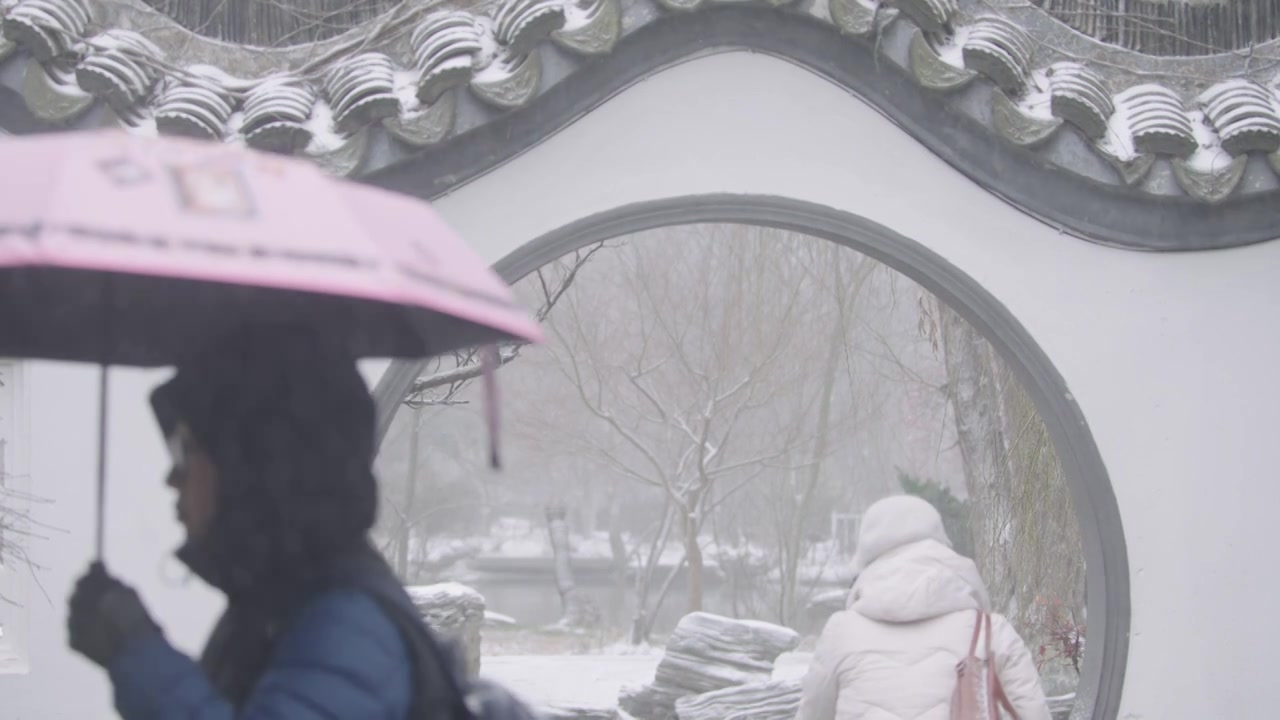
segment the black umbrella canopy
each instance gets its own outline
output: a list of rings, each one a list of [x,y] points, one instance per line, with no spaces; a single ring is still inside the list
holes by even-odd
[[[314,293],[169,278],[66,269],[37,267],[0,269],[0,355],[147,367],[172,366],[241,328],[255,325],[302,326],[336,339],[355,358],[413,358],[435,356],[463,348],[517,339],[511,334],[447,314],[395,304]]]

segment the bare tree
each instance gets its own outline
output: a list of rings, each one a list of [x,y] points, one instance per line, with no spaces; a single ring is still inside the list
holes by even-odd
[[[810,282],[821,288],[833,310],[831,321],[810,328],[827,337],[817,396],[816,421],[812,437],[812,454],[805,469],[789,474],[783,486],[787,492],[772,495],[770,504],[778,529],[776,537],[781,568],[777,615],[779,622],[794,623],[801,605],[797,598],[800,582],[799,573],[802,562],[811,544],[807,539],[814,532],[812,510],[820,491],[823,470],[830,453],[833,431],[841,425],[840,419],[850,420],[859,408],[845,408],[843,412],[835,408],[837,385],[842,370],[853,373],[855,364],[847,362],[850,343],[849,331],[854,323],[859,299],[879,264],[867,257],[853,254],[833,244],[811,245],[807,248],[809,259],[807,270]]]
[[[642,252],[629,245],[620,257],[615,282],[636,299],[630,307],[605,309],[575,294],[549,322],[556,358],[583,406],[596,421],[596,430],[583,440],[584,447],[617,473],[661,494],[668,509],[653,533],[637,586],[643,610],[656,560],[670,535],[680,538],[688,583],[688,609],[703,607],[704,559],[700,537],[707,521],[722,503],[763,475],[803,466],[799,451],[812,443],[777,413],[781,400],[804,380],[810,343],[800,343],[805,284],[793,281],[803,265],[775,246],[783,240],[777,232],[737,226],[698,229],[678,247],[656,247]],[[669,590],[679,566],[662,583]]]
[[[896,483],[897,467],[939,471],[953,465],[942,458],[949,450],[939,444],[947,408],[939,393],[941,367],[917,332],[913,306],[900,298],[899,279],[892,270],[847,249],[811,238],[804,245],[806,275],[800,280],[811,289],[800,323],[812,346],[809,377],[789,387],[785,423],[798,428],[806,443],[795,459],[802,467],[761,480],[713,524],[733,610],[795,626],[810,619],[805,614],[816,593],[843,586],[852,578],[845,564],[851,547],[842,546],[832,534],[834,515],[856,515],[866,504],[888,493],[902,492]]]
[[[412,583],[428,578],[437,570],[424,554],[431,550],[427,545],[434,536],[466,530],[469,520],[482,513],[488,499],[480,443],[483,437],[477,428],[444,415],[446,407],[421,406],[406,412],[394,428],[378,461],[381,480],[381,513],[378,532],[383,552],[404,581]],[[468,548],[459,547],[447,551],[433,562],[446,566],[465,557]]]
[[[1011,429],[1008,462],[1012,479],[1009,526],[1016,531],[1010,551],[1010,561],[1017,584],[1014,590],[1018,613],[1015,619],[1023,627],[1035,627],[1044,619],[1035,617],[1049,604],[1060,608],[1073,625],[1084,628],[1085,590],[1083,552],[1080,534],[1064,471],[1042,419],[1026,391],[1013,377],[1008,367],[997,356],[995,372],[1002,388],[1001,403]]]
[[[1047,600],[1066,608],[1073,623],[1083,627],[1084,573],[1081,541],[1064,474],[1046,428],[1028,394],[993,347],[951,309],[936,301],[922,306],[926,315],[923,328],[940,336],[948,381],[945,388],[953,411],[958,442],[963,458],[969,501],[973,547],[994,602],[1007,609],[1024,634],[1044,625],[1035,615]]]
[[[561,626],[572,629],[590,628],[598,623],[598,613],[594,605],[586,595],[578,591],[574,578],[572,563],[572,555],[566,505],[562,503],[552,503],[544,508],[550,544],[552,551],[556,586],[561,598],[562,613]]]
[[[404,402],[409,407],[448,405],[460,402],[457,398],[469,382],[479,377],[484,372],[477,348],[454,352],[450,358],[436,358],[426,373],[413,383]],[[532,277],[535,282],[521,282],[517,291],[525,291],[532,285],[537,296],[538,307],[534,318],[539,322],[544,322],[577,278],[580,272],[597,253],[606,247],[606,243],[600,242],[571,253],[535,271]],[[518,358],[525,343],[503,345],[499,352],[498,365],[505,365]]]
[[[478,348],[470,348],[431,361],[425,373],[414,382],[403,402],[413,413],[408,439],[409,455],[403,487],[396,497],[385,492],[383,506],[389,519],[382,524],[389,541],[386,549],[402,579],[413,575],[410,556],[414,537],[423,535],[425,522],[442,511],[460,508],[456,498],[440,506],[434,502],[418,508],[418,485],[428,464],[422,455],[441,451],[438,433],[423,447],[424,410],[435,410],[469,403],[464,394],[471,382],[481,376],[483,370]],[[539,269],[516,288],[524,300],[538,303],[535,318],[540,322],[544,321],[577,278],[579,273],[606,244],[602,242],[585,247]],[[499,366],[504,366],[520,357],[524,344],[507,344],[499,348],[498,357]],[[481,500],[463,500],[462,504],[472,507],[487,506],[485,486],[477,479],[474,485]],[[392,418],[379,419],[390,427]]]
[[[420,479],[420,445],[423,406],[415,406],[412,411],[412,422],[409,441],[410,445],[407,475],[404,491],[403,502],[397,507],[393,506],[399,518],[399,526],[396,533],[395,567],[398,575],[403,579],[408,579],[410,546],[414,522],[417,514],[415,505],[417,485]]]
[[[998,386],[993,352],[989,345],[972,326],[946,305],[939,302],[935,304],[948,378],[947,392],[952,407],[970,502],[971,522],[976,558],[994,600],[1001,607],[1014,600],[1015,580],[1012,575],[1010,556],[1016,532],[1011,511],[1012,484],[1008,465],[1009,443],[1006,420]]]
[[[29,512],[25,508],[34,498],[6,486],[4,482],[6,441],[0,437],[0,571],[25,566],[33,573],[35,568],[27,552],[27,540],[31,537]],[[6,595],[0,587],[0,602],[8,604],[17,604],[16,600]]]
[[[7,571],[28,573],[48,601],[48,596],[39,580],[38,571],[45,569],[34,561],[28,551],[30,541],[44,539],[43,532],[56,530],[32,518],[30,510],[34,505],[49,502],[17,486],[11,467],[12,450],[11,438],[0,433],[0,573]],[[5,594],[0,587],[0,603],[17,604],[18,600]],[[0,372],[0,392],[4,391],[11,380]],[[0,404],[0,413],[9,410]]]

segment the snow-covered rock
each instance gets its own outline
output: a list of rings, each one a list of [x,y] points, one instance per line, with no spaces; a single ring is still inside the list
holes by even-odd
[[[814,632],[820,632],[832,615],[845,609],[849,591],[845,588],[825,591],[816,594],[810,599],[805,608],[804,615],[808,629]]]
[[[538,707],[540,717],[546,720],[615,720],[619,717],[616,709],[611,708],[605,709],[601,708],[579,707],[564,705]]]
[[[798,711],[801,697],[800,680],[788,680],[742,685],[704,694],[680,698],[676,703],[676,712],[679,720],[792,720]]]
[[[806,608],[807,611],[833,613],[844,609],[850,592],[846,587],[815,593],[809,601]]]
[[[1068,720],[1075,703],[1075,693],[1058,696],[1048,698],[1048,703],[1053,720]]]
[[[485,599],[478,591],[458,583],[443,583],[435,585],[408,587],[407,592],[428,626],[442,637],[458,644],[464,653],[468,674],[472,677],[479,676],[481,649],[481,631],[485,618]]]
[[[494,627],[512,627],[517,625],[516,619],[511,616],[486,610],[484,614],[484,622],[485,626]]]
[[[771,678],[774,662],[780,654],[794,649],[799,643],[799,635],[791,629],[765,622],[737,620],[702,612],[685,615],[669,638],[665,653],[656,670],[654,681],[647,686],[624,688],[619,697],[620,706],[627,713],[641,720],[674,720],[676,701],[683,697],[703,694],[741,685],[767,682]]]

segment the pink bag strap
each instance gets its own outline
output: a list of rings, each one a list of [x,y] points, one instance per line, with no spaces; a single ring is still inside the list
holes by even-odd
[[[991,648],[992,622],[989,614],[979,610],[979,616],[977,627],[980,631],[986,625],[985,654],[988,677],[988,687],[990,694],[989,703],[993,716],[993,720],[999,720],[997,706],[1003,709],[1012,720],[1019,720],[1017,715],[1003,688],[996,671],[996,659],[993,654]],[[977,634],[975,631],[974,647],[976,647]],[[973,648],[969,653],[973,655]]]
[[[985,614],[982,610],[978,610],[974,631],[968,653],[968,657],[976,657],[977,644],[983,628]]]

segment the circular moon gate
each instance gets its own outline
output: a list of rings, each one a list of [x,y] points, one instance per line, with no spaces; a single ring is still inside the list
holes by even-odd
[[[1050,359],[1006,307],[968,275],[925,246],[868,219],[817,204],[780,197],[728,194],[688,196],[631,204],[579,220],[526,243],[494,265],[501,275],[512,283],[565,254],[597,242],[656,228],[703,223],[734,223],[766,226],[822,238],[865,254],[906,275],[954,309],[992,343],[1029,393],[1049,432],[1066,475],[1085,552],[1088,620],[1091,631],[1072,716],[1111,720],[1118,715],[1127,656],[1130,614],[1129,567],[1119,508],[1103,461],[1078,405]],[[375,389],[385,429],[404,395],[424,366],[417,362],[395,362]]]

